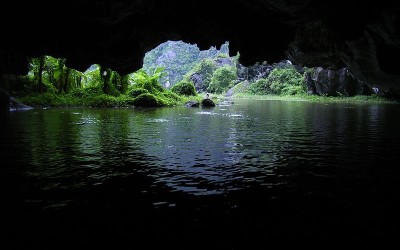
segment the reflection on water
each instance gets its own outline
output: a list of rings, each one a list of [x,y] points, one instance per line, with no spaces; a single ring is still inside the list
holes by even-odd
[[[237,100],[233,105],[224,105],[211,109],[187,108],[137,109],[71,109],[39,110],[11,113],[7,118],[1,136],[1,150],[7,157],[7,166],[4,170],[32,180],[34,188],[41,190],[64,189],[80,189],[90,186],[103,184],[113,178],[143,174],[153,179],[153,184],[171,191],[197,195],[223,194],[256,186],[271,188],[288,185],[295,175],[307,174],[332,178],[339,178],[343,175],[367,174],[375,164],[383,165],[383,169],[393,165],[394,156],[399,152],[399,122],[394,115],[400,109],[395,105],[369,105],[325,104],[298,102]],[[144,193],[150,187],[142,186]]]
[[[294,249],[301,246],[350,245],[361,247],[377,243],[377,250],[384,244],[397,243],[400,204],[399,183],[399,105],[360,105],[273,101],[238,100],[232,105],[227,104],[210,109],[190,108],[134,109],[76,109],[32,110],[24,112],[14,112],[0,118],[0,148],[1,156],[0,179],[4,212],[2,222],[4,238],[16,249],[43,248],[56,249],[97,248],[106,246],[110,248],[137,249],[140,243],[150,250],[158,244],[167,249],[209,249],[211,245],[223,249],[259,249],[274,244]]]

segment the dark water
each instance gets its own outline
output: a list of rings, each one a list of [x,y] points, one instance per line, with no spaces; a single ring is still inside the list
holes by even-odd
[[[108,246],[113,248],[148,249],[160,244],[163,248],[202,249],[212,248],[227,249],[265,249],[272,246],[320,246],[324,248],[346,244],[363,247],[374,245],[380,246],[394,242],[399,231],[400,168],[400,105],[319,104],[302,102],[236,100],[233,105],[222,105],[212,109],[188,108],[136,109],[57,109],[14,112],[2,117],[0,137],[2,198],[4,238],[15,248],[50,247],[54,249]]]

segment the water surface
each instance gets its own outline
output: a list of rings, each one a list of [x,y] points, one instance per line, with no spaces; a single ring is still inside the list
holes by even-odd
[[[265,239],[302,243],[318,239],[337,238],[337,231],[332,229],[341,227],[341,238],[369,245],[368,239],[379,239],[396,232],[399,170],[400,107],[396,105],[357,104],[323,104],[306,102],[236,100],[232,105],[228,104],[209,109],[194,108],[122,109],[92,109],[84,108],[35,110],[9,113],[1,123],[0,144],[2,155],[1,179],[11,216],[7,222],[11,238],[23,235],[30,240],[19,242],[23,246],[32,241],[40,247],[43,242],[38,235],[48,236],[72,244],[70,239],[88,244],[118,242],[135,244],[127,239],[136,236],[143,241],[155,238],[174,244],[180,242],[192,243],[204,238],[203,243],[213,239],[230,250],[248,244],[260,245]],[[60,235],[49,229],[51,226],[61,231]],[[349,237],[351,231],[359,232]]]

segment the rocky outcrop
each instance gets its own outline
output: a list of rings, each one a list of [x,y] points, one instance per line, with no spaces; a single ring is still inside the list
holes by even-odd
[[[336,70],[325,69],[321,67],[313,68],[313,72],[307,71],[304,76],[308,94],[324,95],[331,96],[347,96],[364,95],[368,95],[372,93],[371,88],[367,85],[360,81],[354,78],[353,74],[347,68],[343,68],[335,71]]]
[[[222,54],[226,55],[225,52],[229,52],[229,44],[227,41],[222,45],[220,50],[213,47],[207,50],[200,50],[196,44],[191,44],[180,41],[168,41],[161,44],[152,50],[146,53],[144,58],[143,69],[149,73],[158,67],[163,67],[165,70],[165,76],[162,76],[161,83],[164,87],[168,88],[182,80],[184,75],[190,71],[199,62],[204,59],[213,59],[216,65],[220,67],[233,64],[232,60],[228,57],[218,57],[218,55]]]
[[[237,64],[237,72],[238,80],[243,81],[247,80],[252,82],[262,78],[266,78],[273,69],[274,67],[270,65],[265,61],[264,62],[260,64],[258,62],[252,66],[246,67],[241,64]]]
[[[219,67],[228,66],[232,66],[233,64],[232,59],[230,58],[218,58],[214,59],[214,61],[218,68]]]
[[[378,89],[379,94],[384,95],[400,94],[400,75],[398,70],[393,62],[397,61],[400,54],[400,38],[397,31],[396,22],[397,15],[393,12],[377,12],[371,19],[369,23],[365,23],[361,29],[356,29],[353,33],[343,29],[335,29],[322,21],[310,23],[298,28],[295,38],[289,45],[286,54],[291,61],[301,66],[314,67],[322,67],[326,69],[337,71],[343,68],[348,68],[356,78],[373,88]],[[343,36],[346,31],[350,35]]]
[[[33,109],[33,107],[26,105],[17,101],[12,97],[10,99],[10,111],[24,111]]]
[[[195,87],[196,91],[205,91],[204,87],[204,76],[200,73],[195,73],[190,76],[190,79],[193,83]]]
[[[3,89],[0,88],[0,113],[4,113],[10,111],[15,111],[28,110],[33,109],[33,108],[27,105],[21,103],[17,101],[12,97],[10,96],[8,92]]]

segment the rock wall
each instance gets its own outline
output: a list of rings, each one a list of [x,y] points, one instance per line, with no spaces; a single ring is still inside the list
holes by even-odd
[[[308,94],[324,95],[331,96],[345,96],[366,95],[370,95],[372,91],[371,87],[355,78],[348,68],[343,68],[336,70],[325,69],[321,67],[317,67],[310,71],[305,72],[304,76]]]

